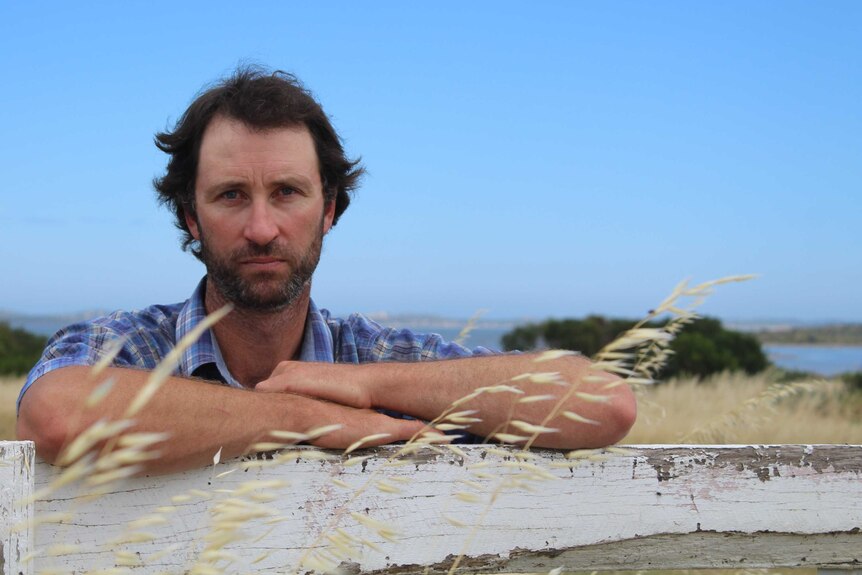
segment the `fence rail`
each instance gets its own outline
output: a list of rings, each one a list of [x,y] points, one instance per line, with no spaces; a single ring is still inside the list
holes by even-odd
[[[524,459],[513,450],[463,446],[461,455],[450,451],[414,454],[409,461],[396,457],[398,446],[367,450],[361,464],[349,465],[344,455],[323,461],[295,454],[285,461],[265,458],[229,461],[198,471],[127,480],[97,497],[71,484],[28,506],[24,500],[56,479],[60,471],[34,459],[32,443],[0,441],[0,574],[27,574],[57,568],[73,572],[131,569],[134,573],[292,572],[305,571],[332,560],[346,573],[445,574],[458,558],[457,572],[545,572],[558,567],[573,570],[804,567],[860,570],[862,555],[862,445],[636,446],[598,457],[570,461],[560,452],[536,450],[533,459]],[[21,529],[32,518],[51,521]]]

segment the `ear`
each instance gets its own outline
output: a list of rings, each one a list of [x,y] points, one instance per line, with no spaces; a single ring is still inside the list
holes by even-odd
[[[200,241],[200,234],[197,219],[192,215],[188,209],[184,209],[184,216],[185,222],[192,236],[196,241]]]
[[[331,228],[333,223],[335,211],[336,199],[331,199],[333,200],[325,201],[324,207],[323,226],[323,230],[324,236]]]

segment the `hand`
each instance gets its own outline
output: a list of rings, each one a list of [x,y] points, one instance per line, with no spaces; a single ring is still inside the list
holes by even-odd
[[[368,409],[374,407],[369,385],[364,383],[361,377],[362,365],[290,361],[285,361],[278,364],[270,377],[255,386],[255,391],[268,392],[291,393],[311,398],[324,400],[359,409]]]
[[[320,426],[332,423],[338,423],[343,424],[341,428],[309,442],[318,447],[326,449],[345,449],[357,441],[370,435],[386,433],[385,437],[363,444],[364,448],[409,440],[425,428],[427,424],[418,420],[405,420],[393,418],[368,409],[357,409],[331,404],[325,404],[325,415],[321,415]]]
[[[291,394],[315,400],[322,400],[331,403],[320,403],[320,420],[315,427],[335,423],[341,424],[342,428],[312,441],[313,445],[323,448],[345,448],[357,441],[372,434],[387,433],[387,437],[370,442],[365,446],[373,446],[408,440],[427,427],[427,423],[420,420],[408,420],[389,417],[374,410],[375,404],[371,394],[373,378],[368,377],[362,366],[351,364],[336,364],[308,362],[286,361],[280,363],[269,378],[255,385],[255,391]]]

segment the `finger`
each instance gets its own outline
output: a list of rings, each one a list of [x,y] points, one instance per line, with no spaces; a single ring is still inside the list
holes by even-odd
[[[254,387],[254,391],[269,392],[282,392],[286,390],[284,384],[277,379],[273,378],[269,378],[271,379],[264,380],[258,383]]]
[[[394,420],[394,429],[387,431],[391,434],[387,442],[402,441],[411,439],[427,427],[425,422],[418,420]]]

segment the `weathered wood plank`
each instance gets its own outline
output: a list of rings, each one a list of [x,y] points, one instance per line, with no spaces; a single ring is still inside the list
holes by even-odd
[[[366,538],[381,550],[364,546],[340,563],[350,572],[440,573],[448,570],[454,557],[464,551],[461,571],[540,571],[563,565],[570,569],[645,569],[664,568],[809,566],[854,567],[862,560],[862,446],[638,446],[628,455],[611,455],[604,461],[586,461],[572,468],[559,452],[541,452],[536,463],[549,468],[552,479],[525,481],[524,487],[503,488],[500,481],[530,471],[511,455],[504,456],[481,447],[464,448],[466,460],[452,453],[417,455],[411,464],[397,468],[386,463],[398,448],[378,448],[363,465],[345,466],[343,457],[330,462],[293,459],[276,467],[241,470],[217,478],[238,464],[231,461],[203,471],[132,480],[93,502],[72,489],[64,489],[36,506],[39,513],[74,512],[71,523],[42,525],[36,533],[37,548],[60,542],[78,547],[62,557],[39,559],[39,569],[59,562],[78,573],[142,560],[146,565],[135,572],[187,571],[200,559],[203,548],[226,533],[213,526],[244,501],[258,505],[249,512],[261,514],[234,533],[239,538],[224,547],[238,558],[215,563],[231,572],[280,572],[297,568],[309,549],[323,549],[329,543],[324,536],[339,527],[352,536]],[[357,523],[350,511],[390,524],[400,532],[393,543]],[[248,481],[286,481],[288,486],[266,489],[274,500],[249,501]],[[177,509],[160,514],[166,522],[127,530],[124,525],[172,504]],[[45,485],[58,471],[43,464],[37,465],[37,486]],[[152,540],[121,544],[114,541],[125,532],[152,535]],[[458,491],[476,494],[480,503],[466,503],[455,496]],[[333,484],[333,478],[365,491],[358,494]],[[477,529],[453,527],[443,516],[450,516]],[[397,488],[401,493],[382,492],[374,484],[386,477],[384,489]],[[494,505],[485,504],[493,492]]]
[[[34,448],[32,442],[14,442],[0,441],[0,575],[25,575],[32,572],[32,566],[24,560],[32,541],[32,521],[33,507],[25,503],[32,496],[33,478],[31,464],[34,459]]]

